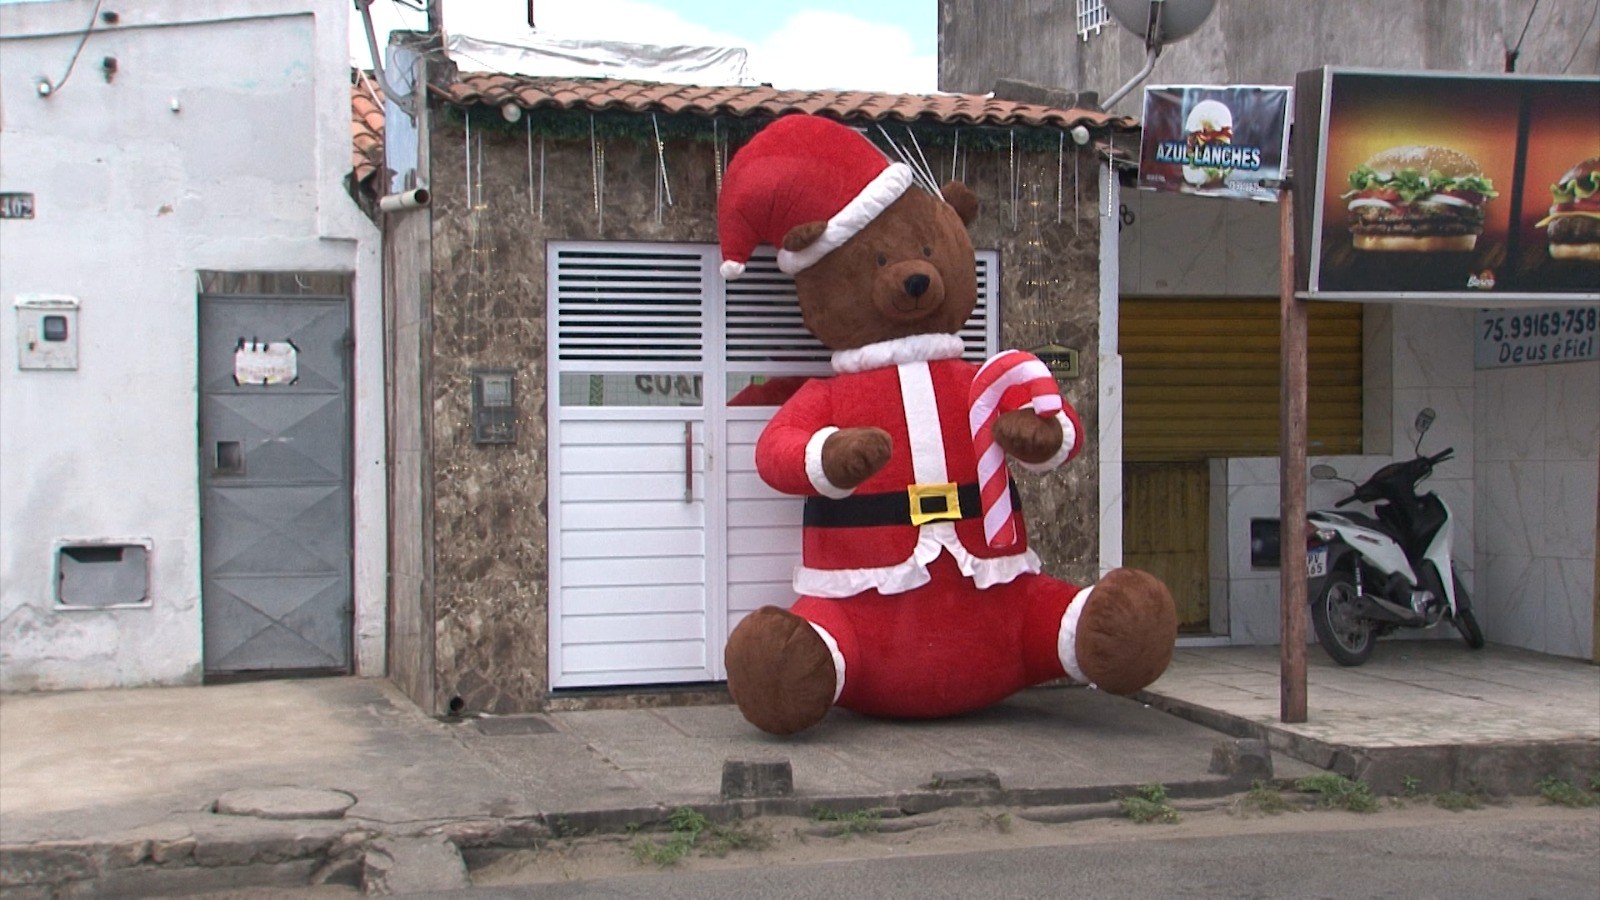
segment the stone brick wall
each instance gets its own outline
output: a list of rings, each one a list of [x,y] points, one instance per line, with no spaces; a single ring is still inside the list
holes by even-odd
[[[519,129],[465,127],[459,115],[440,110],[428,135],[432,194],[431,348],[426,353],[424,397],[432,400],[429,451],[421,476],[432,480],[435,708],[508,714],[549,707],[547,667],[548,616],[546,240],[678,241],[716,243],[716,169],[711,140],[668,139],[664,155],[674,205],[657,200],[655,147],[618,136],[602,142],[604,193],[596,213],[595,158],[589,140],[559,140]],[[1067,152],[960,152],[958,166],[983,203],[973,243],[1001,251],[1002,345],[1029,348],[1052,342],[1079,349],[1081,377],[1063,383],[1069,399],[1081,414],[1090,442],[1081,457],[1051,477],[1019,477],[1035,543],[1050,572],[1080,582],[1094,579],[1098,561],[1097,429],[1098,241],[1096,168],[1092,155],[1077,158],[1069,141]],[[470,371],[481,366],[516,370],[518,440],[512,445],[474,445],[471,434]],[[951,172],[951,151],[930,147],[930,161],[942,179]],[[690,694],[686,703],[717,695]]]

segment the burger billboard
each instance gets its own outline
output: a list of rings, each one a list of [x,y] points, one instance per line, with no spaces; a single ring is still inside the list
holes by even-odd
[[[1600,300],[1600,79],[1325,68],[1298,75],[1294,160],[1298,193],[1307,200],[1299,211],[1298,283],[1306,296],[1327,299],[1401,299],[1409,297],[1476,301],[1486,305],[1532,299]]]

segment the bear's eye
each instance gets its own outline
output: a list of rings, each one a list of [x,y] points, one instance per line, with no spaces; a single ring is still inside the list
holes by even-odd
[[[929,246],[925,246],[922,248],[922,252],[925,257],[931,258],[933,254],[933,249]]]
[[[877,264],[879,267],[883,267],[887,265],[887,257],[883,254],[879,254],[877,257]]]

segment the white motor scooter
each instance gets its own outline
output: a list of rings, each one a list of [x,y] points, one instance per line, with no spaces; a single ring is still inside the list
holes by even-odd
[[[1370,657],[1377,639],[1401,627],[1428,628],[1448,616],[1472,650],[1484,646],[1484,636],[1471,610],[1470,599],[1454,569],[1451,556],[1452,522],[1450,511],[1434,492],[1417,495],[1416,485],[1432,473],[1436,464],[1453,458],[1453,447],[1432,456],[1420,455],[1420,441],[1436,417],[1431,407],[1420,412],[1415,423],[1419,432],[1414,459],[1385,465],[1361,484],[1342,478],[1331,466],[1317,465],[1310,470],[1314,479],[1346,481],[1355,487],[1351,495],[1335,503],[1339,508],[1356,501],[1374,503],[1374,516],[1319,510],[1308,513],[1307,544],[1308,587],[1313,625],[1319,643],[1335,661],[1344,666],[1359,666]]]

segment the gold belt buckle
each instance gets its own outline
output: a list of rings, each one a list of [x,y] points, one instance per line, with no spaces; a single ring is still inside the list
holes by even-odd
[[[911,523],[916,526],[939,520],[958,520],[962,518],[959,500],[958,487],[956,483],[943,483],[941,484],[915,484],[908,486],[907,490],[909,498]]]

